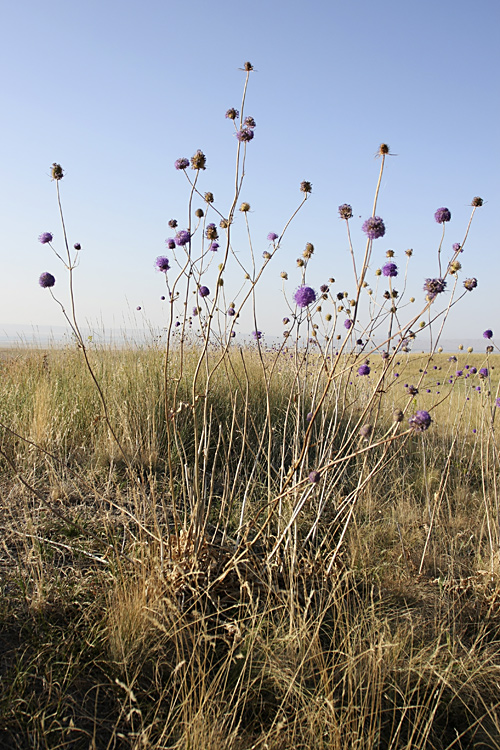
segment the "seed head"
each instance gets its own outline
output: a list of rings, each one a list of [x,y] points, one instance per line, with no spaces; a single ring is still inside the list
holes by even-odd
[[[236,119],[239,117],[239,111],[234,108],[229,108],[231,109],[228,109],[225,115],[226,118],[234,121]]]
[[[398,423],[402,422],[404,417],[404,416],[403,412],[399,409],[395,409],[393,413],[393,422]]]
[[[192,156],[191,161],[191,165],[192,169],[197,170],[205,170],[206,166],[206,158],[204,154],[201,150],[197,150],[197,152]]]
[[[210,204],[214,202],[214,196],[212,192],[206,192],[204,196],[204,200],[208,203]]]
[[[214,240],[218,239],[218,234],[217,229],[214,223],[211,223],[207,225],[205,235],[206,233],[206,238],[210,240]]]
[[[377,154],[378,155],[380,156],[389,154],[390,150],[390,148],[388,144],[382,143],[379,147]]]
[[[308,194],[312,193],[312,184],[308,181],[302,181],[300,185],[300,189],[302,193]]]
[[[202,218],[204,215],[203,209],[199,208],[195,210],[195,216],[198,218]]]
[[[286,280],[288,279],[288,275],[286,271],[282,271],[280,275],[284,280]]]
[[[249,203],[245,202],[242,202],[239,209],[240,211],[245,213],[249,211],[250,211],[251,208]]]
[[[423,288],[427,293],[427,299],[432,302],[440,292],[441,293],[445,290],[446,286],[446,281],[442,278],[433,278],[435,279],[428,278],[425,282]]]
[[[254,68],[252,64],[248,61],[244,63],[244,69],[247,73],[255,69]]]
[[[64,175],[64,173],[63,169],[60,164],[54,163],[53,162],[51,169],[51,176],[53,180],[58,181],[62,179]]]
[[[171,228],[175,229],[178,225],[178,223],[176,219],[171,219],[170,221],[169,219],[168,226]]]
[[[244,127],[250,128],[254,128],[256,127],[256,123],[253,117],[249,116],[247,116],[244,121],[243,123]]]
[[[352,206],[348,204],[343,204],[338,207],[338,209],[340,218],[346,220],[348,220],[353,217]]]
[[[467,291],[471,291],[477,287],[477,279],[475,278],[469,278],[464,281],[464,286]]]
[[[360,428],[359,433],[360,437],[361,437],[367,441],[370,437],[372,433],[373,429],[372,425],[368,424],[365,424]]]
[[[475,207],[479,207],[483,205],[483,199],[477,196],[475,197],[474,197],[471,203],[472,206]]]

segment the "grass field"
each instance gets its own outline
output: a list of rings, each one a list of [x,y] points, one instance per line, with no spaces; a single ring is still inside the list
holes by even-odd
[[[218,367],[216,353],[199,358],[198,351],[172,352],[166,365],[163,351],[151,349],[88,352],[105,400],[108,417],[78,349],[8,350],[0,359],[1,484],[0,619],[1,699],[0,745],[15,748],[273,748],[500,748],[500,588],[498,462],[495,409],[500,370],[499,356],[462,353],[426,356],[398,353],[384,361],[378,353],[341,355],[337,363],[293,350],[229,352]],[[423,433],[408,429],[408,419],[418,408],[430,412],[433,424]],[[357,368],[369,358],[370,376],[358,377]],[[488,367],[485,379],[470,370]],[[398,408],[406,413],[398,423],[393,415]]]

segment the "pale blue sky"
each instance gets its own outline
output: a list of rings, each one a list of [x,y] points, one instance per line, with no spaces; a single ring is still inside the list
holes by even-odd
[[[290,293],[300,280],[294,264],[308,240],[316,247],[308,281],[317,287],[332,275],[342,290],[353,288],[344,226],[335,213],[340,202],[354,205],[353,239],[359,254],[364,248],[361,222],[370,214],[379,163],[373,156],[380,142],[388,142],[396,156],[388,160],[377,213],[384,218],[388,233],[374,245],[373,269],[383,263],[386,249],[392,248],[402,266],[405,248],[413,247],[410,291],[421,298],[424,277],[438,276],[436,254],[441,229],[432,218],[437,207],[448,206],[453,214],[443,247],[462,240],[474,195],[487,201],[477,213],[462,260],[465,276],[477,276],[479,285],[452,315],[447,336],[477,339],[486,327],[500,330],[500,296],[497,289],[499,191],[499,50],[500,6],[492,0],[473,6],[464,2],[323,2],[152,2],[22,2],[3,5],[0,56],[4,78],[3,88],[1,204],[3,216],[2,269],[6,282],[0,301],[0,325],[61,325],[60,312],[37,282],[42,270],[57,276],[57,292],[66,300],[63,270],[37,238],[42,231],[53,231],[57,248],[63,249],[54,186],[48,174],[53,160],[67,171],[61,186],[69,236],[84,247],[76,278],[77,304],[81,321],[102,321],[105,327],[161,325],[166,321],[159,297],[165,289],[152,264],[163,252],[170,217],[186,227],[186,179],[172,167],[175,159],[202,149],[208,158],[200,189],[213,191],[222,214],[231,197],[235,140],[224,112],[239,105],[244,75],[238,68],[249,59],[258,71],[251,76],[246,112],[257,120],[256,138],[248,145],[247,181],[241,197],[252,205],[251,223],[257,257],[267,248],[267,232],[279,233],[300,200],[299,184],[304,178],[313,182],[313,194],[292,226],[279,254],[266,269],[258,326],[269,334],[280,333],[285,306],[280,302],[281,270],[288,270]],[[240,280],[229,275],[225,286],[229,297]]]

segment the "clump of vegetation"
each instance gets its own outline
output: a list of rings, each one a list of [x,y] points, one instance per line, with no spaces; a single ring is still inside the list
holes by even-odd
[[[500,406],[498,360],[489,328],[485,353],[443,354],[439,343],[450,309],[477,288],[476,278],[460,279],[460,260],[480,198],[474,197],[462,240],[445,253],[445,229],[452,211],[438,207],[433,219],[441,226],[434,273],[422,281],[421,301],[406,298],[412,251],[404,251],[404,267],[392,249],[376,271],[374,247],[386,235],[386,219],[376,215],[379,191],[390,148],[379,145],[380,168],[373,205],[361,225],[366,238],[361,252],[352,240],[353,209],[347,202],[338,208],[345,223],[353,270],[352,281],[327,279],[317,288],[310,281],[315,245],[308,241],[296,264],[299,282],[291,292],[283,270],[284,335],[271,345],[260,327],[270,313],[258,309],[256,290],[272,259],[286,246],[296,213],[311,199],[312,185],[305,179],[298,187],[299,203],[279,233],[269,232],[261,258],[252,235],[250,203],[243,199],[244,176],[258,125],[245,111],[252,65],[246,62],[242,107],[225,112],[235,136],[236,180],[231,204],[219,207],[203,173],[208,159],[202,151],[176,160],[175,169],[186,182],[188,210],[184,221],[169,220],[172,236],[154,265],[164,282],[169,319],[165,334],[138,350],[97,347],[81,334],[72,286],[82,246],[69,242],[59,189],[65,173],[58,163],[52,167],[62,225],[61,252],[52,233],[43,231],[38,240],[52,250],[68,276],[67,302],[57,274],[44,270],[38,282],[61,308],[75,344],[63,349],[11,350],[2,354],[0,387],[1,577],[0,637],[2,744],[14,748],[212,748],[232,750],[296,748],[458,749],[500,747],[500,608],[500,519],[496,409]],[[431,343],[425,354],[411,352],[424,333]],[[247,340],[238,330],[244,318],[253,322]]]

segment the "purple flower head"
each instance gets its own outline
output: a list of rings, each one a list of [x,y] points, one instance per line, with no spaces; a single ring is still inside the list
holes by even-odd
[[[344,326],[348,331],[352,327],[353,323],[351,319],[347,318],[346,319],[344,322]]]
[[[469,278],[464,281],[464,287],[467,291],[471,291],[477,287],[477,279],[475,278]]]
[[[252,129],[256,127],[256,123],[253,117],[249,116],[247,116],[244,121],[243,123],[244,127],[246,127]]]
[[[488,369],[486,368],[480,368],[479,372],[478,374],[481,379],[484,379],[488,377]]]
[[[73,246],[76,251],[80,251],[81,249],[81,244],[77,242],[78,243],[74,243],[74,246]]]
[[[461,377],[463,374],[463,370],[457,370],[456,373],[456,377]]]
[[[320,290],[322,294],[327,294],[329,291],[329,287],[327,284],[323,284],[320,286]]]
[[[189,159],[185,158],[178,158],[174,163],[175,168],[178,170],[185,170],[189,165]]]
[[[414,396],[418,394],[418,389],[417,387],[413,385],[409,385],[408,390],[408,392],[409,394]]]
[[[426,411],[422,410],[418,410],[409,420],[410,427],[417,432],[422,432],[428,429],[432,421],[430,414]]]
[[[477,372],[477,368],[475,367],[471,367],[470,369],[470,373],[472,374],[476,374]]]
[[[206,228],[206,230],[205,234],[207,239],[212,240],[217,240],[218,238],[218,234],[216,226],[214,223],[209,223]]]
[[[495,400],[495,406],[498,408],[500,408],[500,397],[497,397]]]
[[[263,334],[262,331],[258,330],[255,330],[251,332],[253,337],[256,341],[261,339]]]
[[[287,317],[284,317],[282,323],[283,321],[283,325],[288,325],[288,324],[290,321],[291,320]]]
[[[210,294],[210,290],[205,286],[201,286],[199,289],[199,294],[201,297],[205,297],[209,295]]]
[[[369,439],[372,433],[373,429],[372,425],[368,424],[366,424],[361,427],[359,431],[359,435],[363,438],[367,440]]]
[[[53,238],[53,234],[49,232],[45,232],[40,235],[39,235],[38,239],[40,243],[45,244],[52,242]]]
[[[272,232],[271,232],[267,235],[267,239],[271,242],[274,242],[277,238],[278,240],[278,236],[276,233]]]
[[[491,339],[493,336],[493,331],[489,329],[488,329],[483,332],[483,338],[487,339]]]
[[[176,235],[174,240],[176,245],[180,246],[184,246],[185,245],[189,242],[191,237],[190,233],[186,230],[180,230]]]
[[[220,247],[219,243],[218,243],[214,241],[214,242],[211,243],[208,249],[213,252],[216,252],[219,248]]]
[[[386,277],[396,277],[398,274],[398,270],[396,264],[392,262],[387,262],[382,268],[383,275]]]
[[[370,371],[370,367],[366,364],[362,364],[358,369],[358,373],[360,376],[364,376],[369,375]]]
[[[166,273],[170,268],[170,264],[168,258],[165,256],[158,256],[155,262],[155,265],[159,271]]]
[[[234,316],[236,312],[234,307],[229,307],[227,311],[227,315],[232,316]]]
[[[168,249],[175,249],[176,245],[174,239],[170,238],[168,238],[165,242]]]
[[[338,207],[338,209],[340,218],[347,220],[351,218],[352,218],[353,214],[352,210],[352,206],[348,204],[343,204]]]
[[[454,243],[452,246],[452,250],[456,253],[462,250],[460,243]]]
[[[371,241],[384,236],[385,232],[385,226],[383,221],[380,217],[377,216],[368,218],[363,224],[362,229]]]
[[[137,306],[136,309],[137,311],[141,311],[142,307],[141,309],[141,306]]]
[[[428,278],[425,282],[423,288],[427,293],[427,297],[429,301],[433,301],[437,295],[445,290],[447,282],[442,278],[433,278],[435,279]]]
[[[438,208],[434,215],[434,217],[437,223],[443,223],[451,221],[451,213],[448,208],[444,207],[440,207],[442,208]]]
[[[236,132],[236,136],[239,142],[247,142],[251,141],[254,137],[254,133],[253,129],[246,127]]]
[[[314,470],[315,471],[311,471],[308,478],[310,483],[314,484],[317,484],[320,480],[321,477],[319,472]]]
[[[315,290],[308,286],[302,286],[297,289],[294,295],[294,299],[296,303],[300,308],[304,308],[311,304],[315,302],[317,297]]]
[[[163,294],[160,298],[161,301],[164,301],[165,300],[165,296]]]
[[[39,285],[43,288],[50,288],[54,286],[55,282],[55,277],[48,272],[43,272],[39,278]]]
[[[310,422],[313,416],[313,412],[309,412],[306,416],[306,421],[309,422]]]
[[[194,317],[198,316],[199,312],[198,308],[196,305],[194,308],[193,306],[192,313],[193,317]]]

